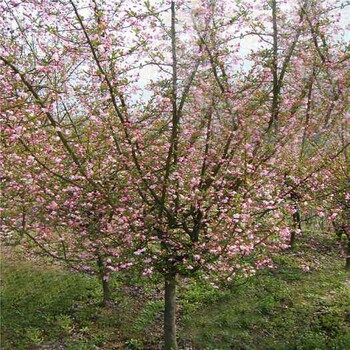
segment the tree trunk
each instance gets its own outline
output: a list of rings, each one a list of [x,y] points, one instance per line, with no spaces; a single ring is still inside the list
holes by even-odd
[[[165,276],[165,296],[164,327],[165,350],[177,350],[176,331],[176,276],[173,272]]]
[[[296,233],[297,230],[301,231],[301,220],[299,208],[298,203],[296,197],[296,193],[295,195],[294,190],[291,194],[291,198],[294,203],[294,212],[292,217],[293,219],[293,228],[291,234],[290,232],[290,237],[289,241],[290,249],[294,249],[295,245]]]
[[[110,292],[109,281],[105,280],[104,278],[105,276],[102,277],[103,296],[103,304],[104,306],[108,306],[111,302]]]
[[[280,89],[278,75],[278,38],[277,15],[277,0],[272,0],[271,6],[272,8],[272,13],[273,35],[273,50],[272,65],[273,85],[272,94],[273,92],[272,101],[271,112],[271,116],[268,127],[268,130],[270,130],[274,127],[276,131],[278,119],[280,99]]]
[[[346,262],[345,266],[346,270],[350,271],[350,236],[347,236],[348,240],[347,238],[347,245],[346,258]]]
[[[103,304],[104,306],[108,306],[111,302],[110,289],[109,285],[109,281],[106,279],[106,275],[103,263],[101,256],[98,256],[97,264],[98,266],[99,272],[99,276],[102,284],[103,294]]]
[[[296,231],[298,228],[301,232],[301,219],[299,209],[297,204],[295,204],[295,211],[293,214],[293,228],[291,232],[290,239],[290,249],[294,249],[295,245],[296,235]]]
[[[290,245],[290,249],[294,249],[295,247],[295,242],[296,232],[294,228],[293,229],[291,232],[290,236],[290,240],[289,245]]]

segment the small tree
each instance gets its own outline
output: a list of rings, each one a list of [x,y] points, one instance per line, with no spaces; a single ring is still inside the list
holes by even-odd
[[[1,88],[10,105],[4,112],[7,205],[5,225],[22,231],[51,256],[60,257],[76,267],[91,269],[97,263],[95,270],[105,282],[107,273],[134,264],[146,274],[157,273],[163,277],[165,294],[164,333],[165,349],[176,349],[176,283],[181,276],[210,276],[215,280],[229,281],[239,274],[246,276],[271,263],[271,253],[287,246],[291,231],[289,219],[295,205],[288,203],[289,196],[319,168],[314,168],[290,188],[286,188],[286,173],[290,166],[289,154],[294,144],[296,130],[301,130],[299,115],[305,96],[305,83],[293,85],[288,71],[309,65],[300,58],[293,60],[300,27],[290,27],[287,37],[295,40],[286,44],[290,52],[279,75],[275,44],[272,69],[254,55],[251,69],[240,67],[239,40],[249,12],[249,3],[204,1],[200,6],[189,9],[186,2],[163,1],[158,4],[102,1],[93,1],[80,8],[74,0],[56,2],[30,1],[19,4],[15,0],[3,7],[4,17],[1,27]],[[273,32],[278,40],[276,3],[272,2]],[[150,66],[156,67],[153,79],[140,83],[149,72],[143,69]],[[25,227],[17,220],[23,207],[27,219]],[[21,194],[28,191],[30,195],[23,197],[24,205],[17,205]],[[307,11],[303,3],[295,12]],[[106,299],[109,289],[104,285]]]

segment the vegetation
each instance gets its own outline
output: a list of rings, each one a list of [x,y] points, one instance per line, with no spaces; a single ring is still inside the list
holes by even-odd
[[[350,64],[348,26],[344,21],[350,3],[337,0],[200,0],[99,0],[0,0],[0,59],[1,175],[0,180],[2,195],[0,231],[6,245],[22,251],[21,257],[4,256],[3,319],[5,348],[78,349],[237,349],[299,349],[348,348],[345,276],[339,258],[343,254],[343,265],[350,272]],[[326,230],[337,234],[340,253],[336,255],[331,242],[316,233],[320,221]]]
[[[314,234],[310,237],[304,237],[295,251],[274,257],[275,268],[266,270],[247,280],[216,288],[204,281],[181,283],[179,290],[179,348],[185,349],[304,350],[326,349],[343,350],[350,348],[350,291],[346,273],[342,268],[344,263],[339,254],[339,249],[333,236]],[[97,280],[79,273],[68,273],[57,267],[44,267],[23,261],[15,263],[6,256],[2,262],[3,282],[1,298],[2,350],[24,349],[63,349],[72,350],[95,349],[157,349],[163,336],[161,324],[163,307],[161,288],[158,282],[120,274],[113,276],[111,285],[113,304],[110,308],[104,308],[101,304],[102,291]],[[310,248],[310,238],[314,241]]]

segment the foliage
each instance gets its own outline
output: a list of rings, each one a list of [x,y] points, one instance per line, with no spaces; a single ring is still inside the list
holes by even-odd
[[[285,7],[278,1],[197,1],[128,1],[29,0],[25,1],[10,0],[0,3],[0,68],[2,161],[4,169],[1,179],[4,194],[1,227],[8,241],[19,243],[30,256],[44,254],[74,270],[98,276],[103,287],[104,304],[110,302],[109,281],[115,272],[131,269],[146,276],[153,275],[166,279],[164,322],[166,350],[176,349],[175,314],[175,279],[207,278],[217,286],[224,287],[272,266],[272,258],[277,251],[293,247],[296,234],[301,231],[300,209],[324,211],[315,208],[317,189],[325,190],[325,182],[332,182],[336,161],[347,159],[346,151],[350,144],[348,104],[350,86],[345,72],[349,70],[348,47],[341,23],[337,19],[343,9],[335,0],[286,2]],[[148,319],[160,312],[160,302],[144,300],[143,310],[136,320],[135,330],[150,327]],[[244,37],[257,38],[257,45],[243,58],[239,48]],[[29,339],[38,344],[44,342],[45,332],[35,326],[27,330]],[[277,300],[270,296],[261,304],[261,312],[269,315]],[[65,333],[74,331],[74,325],[64,316],[58,323]],[[153,78],[140,85],[140,77],[147,75],[143,69],[149,66],[155,68]],[[306,346],[322,347],[322,333],[305,342]],[[219,326],[227,325],[231,316],[224,311],[224,319],[217,319]],[[89,347],[89,343],[73,344],[68,346]],[[232,335],[222,334],[226,341]],[[349,194],[344,192],[345,205]]]

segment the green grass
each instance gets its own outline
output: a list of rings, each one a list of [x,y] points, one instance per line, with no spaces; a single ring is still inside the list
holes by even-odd
[[[96,281],[86,276],[65,273],[55,268],[43,268],[23,262],[3,261],[2,265],[3,285],[1,293],[1,306],[2,344],[3,349],[25,349],[34,348],[48,340],[55,339],[60,339],[72,333],[74,329],[73,321],[70,317],[73,311],[79,303],[87,303],[89,299],[95,298],[97,289]]]
[[[330,349],[345,350],[350,349],[350,291],[346,273],[343,269],[343,262],[340,258],[333,240],[326,237],[319,236],[317,240],[311,241],[311,247],[304,242],[300,243],[298,249],[275,258],[276,269],[262,272],[249,280],[243,285],[226,290],[217,291],[213,297],[205,299],[184,321],[182,335],[183,339],[190,339],[196,349],[219,349],[252,350],[256,349],[281,350],[303,350]],[[202,286],[194,284],[186,295],[192,299],[201,294]],[[303,272],[302,264],[310,267],[310,272]]]
[[[321,350],[325,349],[344,350],[350,349],[350,299],[349,284],[333,237],[320,236],[305,238],[294,251],[275,257],[276,269],[261,272],[240,285],[233,285],[215,289],[204,281],[190,281],[179,283],[179,343],[181,348],[201,350],[207,349],[227,350]],[[94,277],[66,272],[59,268],[38,266],[27,262],[3,259],[2,266],[1,311],[2,339],[1,349],[7,350],[22,349],[78,350],[101,349],[158,349],[161,342],[162,304],[161,285],[129,275],[114,276],[112,287],[114,304],[110,309],[103,308],[100,302],[102,298],[100,285]],[[302,263],[310,268],[309,272],[302,271]]]
[[[297,280],[294,272],[290,280],[286,279],[287,275],[275,273],[261,275],[251,280],[245,285],[231,290],[231,294],[219,301],[208,304],[194,312],[184,325],[183,338],[191,339],[198,349],[281,349],[298,349],[302,350],[329,349],[350,349],[350,336],[349,329],[350,313],[349,292],[342,282],[344,274],[339,272],[329,271],[332,275],[322,272],[315,272],[307,276],[302,275]]]

